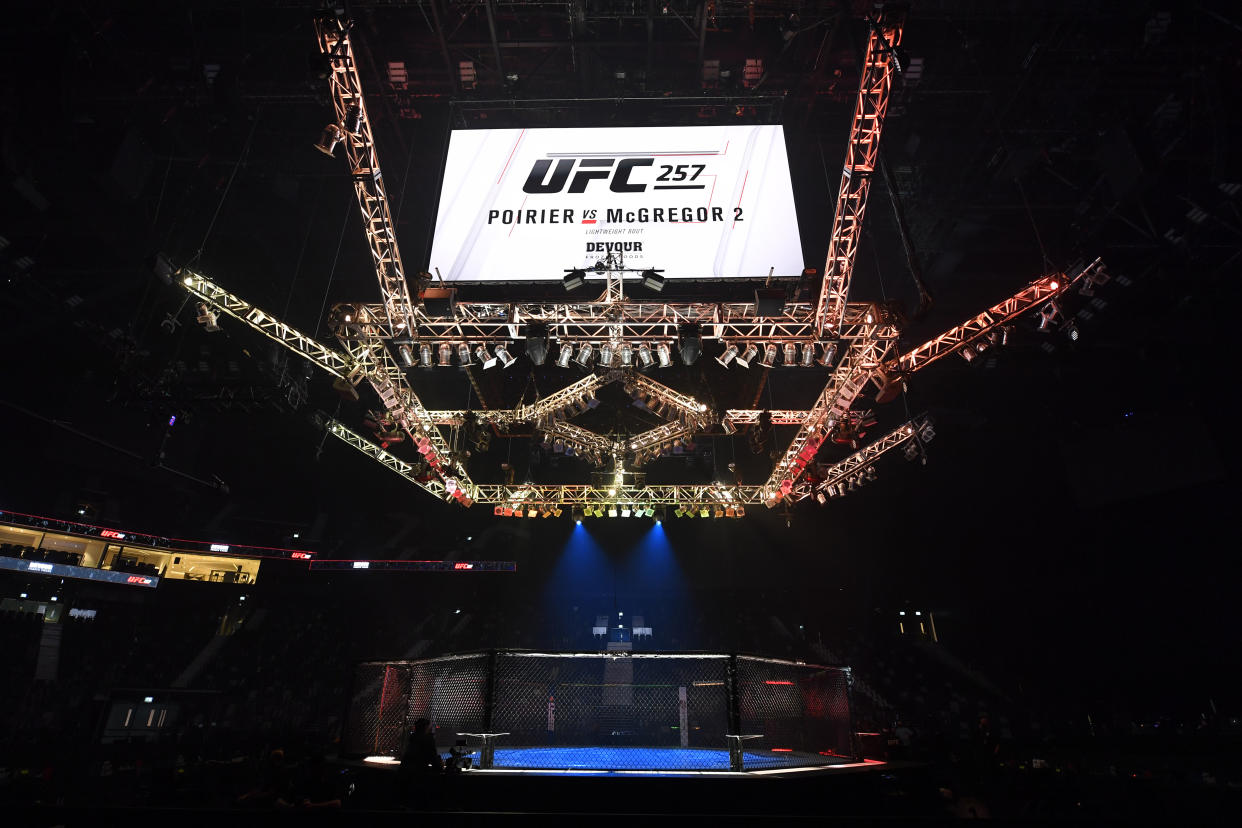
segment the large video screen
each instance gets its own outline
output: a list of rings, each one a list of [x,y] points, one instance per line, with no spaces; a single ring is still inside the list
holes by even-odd
[[[429,265],[448,283],[560,279],[566,269],[592,269],[598,261],[635,269],[661,269],[667,279],[753,278],[800,275],[803,264],[783,129],[776,125],[732,126],[465,130],[451,135]]]

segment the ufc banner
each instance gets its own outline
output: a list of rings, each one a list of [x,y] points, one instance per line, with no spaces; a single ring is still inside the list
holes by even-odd
[[[599,261],[627,268],[663,270],[665,278],[751,278],[800,275],[803,261],[782,127],[775,125],[735,126],[466,130],[451,134],[430,262],[447,282],[515,281],[560,279],[568,268],[591,269]]]

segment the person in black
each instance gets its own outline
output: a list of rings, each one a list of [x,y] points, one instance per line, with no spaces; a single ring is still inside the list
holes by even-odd
[[[443,762],[437,750],[434,735],[430,730],[430,722],[425,718],[420,718],[415,723],[413,728],[409,733],[405,749],[401,759],[401,770],[403,776],[419,775],[443,770]]]

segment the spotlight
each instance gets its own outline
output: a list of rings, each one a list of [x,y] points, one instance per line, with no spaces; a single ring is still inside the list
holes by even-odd
[[[815,348],[814,343],[806,343],[802,344],[801,363],[802,367],[810,367],[814,364],[815,358]]]
[[[559,368],[567,368],[573,353],[573,346],[569,343],[562,343],[556,363]]]
[[[574,508],[571,513],[572,517],[576,524],[581,524],[585,516],[584,511],[580,508]]]
[[[542,323],[531,323],[526,325],[525,336],[525,351],[533,364],[538,366],[544,364],[548,350],[548,335],[547,326]]]
[[[765,348],[763,356],[761,360],[761,365],[769,368],[773,366],[775,362],[777,354],[777,348],[775,344],[768,343]]]
[[[607,512],[608,516],[614,518],[618,516],[618,510],[616,504],[609,504],[608,510]]]
[[[682,506],[678,505],[673,514],[677,517],[684,517],[686,514],[686,512]]]
[[[438,347],[438,365],[441,367],[449,367],[451,364],[452,346],[447,343],[441,343]]]
[[[650,517],[654,512],[655,523],[661,524],[666,517],[666,507],[662,506],[658,506],[654,510],[649,508],[647,511]]]
[[[641,343],[638,348],[638,357],[641,368],[648,368],[653,364],[654,360],[649,346],[645,343]]]
[[[734,344],[730,344],[720,356],[716,357],[716,361],[723,366],[727,368],[730,361],[734,360],[737,356],[738,352],[738,347]]]
[[[315,148],[329,157],[334,157],[334,150],[337,144],[342,140],[343,136],[342,130],[335,124],[330,124],[324,127],[320,138],[314,145]]]
[[[421,364],[426,368],[431,367],[432,365],[432,350],[429,343],[421,343],[419,346],[419,356]]]
[[[402,344],[398,348],[398,352],[402,365],[406,368],[413,367],[416,363],[411,346]]]
[[[642,286],[654,292],[661,292],[664,286],[665,280],[658,270],[648,269],[641,274],[641,282]]]
[[[699,517],[706,518],[710,516],[710,512],[708,506],[704,505],[700,508]]]
[[[1054,301],[1050,301],[1043,306],[1040,311],[1040,322],[1038,328],[1041,331],[1047,331],[1052,325],[1061,312],[1058,304]]]
[[[463,367],[469,366],[471,360],[470,349],[467,343],[462,343],[457,346],[457,352],[460,365]]]
[[[786,343],[783,347],[783,365],[790,366],[797,364],[797,346],[793,343]]]
[[[672,364],[670,348],[667,343],[659,343],[656,350],[660,368],[667,368]]]
[[[614,356],[614,351],[611,343],[606,343],[601,346],[598,361],[600,366],[605,368],[612,367]]]
[[[630,367],[633,363],[633,350],[630,344],[627,342],[620,345],[619,353],[622,367]]]
[[[632,512],[631,508],[629,504],[626,504],[621,507],[620,516],[626,518],[631,517]]]
[[[1066,327],[1066,334],[1071,341],[1078,341],[1080,333],[1077,324],[1071,321]]]
[[[973,362],[977,354],[976,350],[971,345],[967,345],[961,349],[960,353],[963,358],[969,363]]]
[[[580,269],[576,269],[568,272],[563,278],[563,284],[566,291],[572,291],[577,289],[585,283],[586,272]]]
[[[830,367],[835,359],[837,351],[837,347],[836,343],[825,343],[823,352],[818,360],[818,364],[825,367]]]
[[[483,365],[484,369],[489,369],[493,367],[497,364],[497,359],[488,352],[486,345],[481,344],[475,348],[475,355],[479,361]]]
[[[701,328],[696,322],[679,325],[678,333],[680,357],[684,365],[690,366],[697,360],[701,353]]]
[[[733,422],[726,418],[721,423],[723,431],[727,435],[731,435],[736,433],[737,429]]]
[[[495,356],[502,363],[504,368],[508,368],[516,362],[516,358],[509,354],[506,345],[502,343],[496,346],[495,351]]]
[[[218,324],[218,313],[204,302],[199,302],[197,308],[198,312],[197,321],[202,324],[207,332],[217,332],[221,329]]]
[[[736,358],[736,363],[742,366],[748,368],[751,362],[758,353],[758,348],[753,344],[748,344],[744,352]]]
[[[581,347],[574,361],[584,368],[589,368],[593,350],[591,343],[584,343]]]

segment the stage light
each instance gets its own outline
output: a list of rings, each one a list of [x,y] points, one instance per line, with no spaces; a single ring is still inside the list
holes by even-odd
[[[403,345],[405,344],[399,346],[398,351],[401,361],[404,367],[407,368],[413,367],[416,363],[412,350],[409,345]]]
[[[572,517],[576,524],[581,524],[585,517],[584,511],[580,508],[574,508],[571,513]]]
[[[993,330],[990,335],[993,346],[999,347],[1007,345],[1009,332],[1011,330],[1009,326],[1002,326]]]
[[[462,343],[457,346],[457,352],[459,363],[462,367],[466,367],[470,365],[471,361],[470,349],[467,343]]]
[[[758,347],[753,344],[748,344],[745,350],[741,355],[736,357],[736,363],[744,367],[749,368],[750,363],[758,353]]]
[[[569,343],[562,343],[556,363],[559,368],[567,368],[573,353],[573,346]]]
[[[614,518],[618,516],[618,512],[616,504],[609,504],[608,511],[608,516]]]
[[[563,278],[563,283],[564,287],[567,292],[575,290],[580,287],[585,283],[586,272],[580,269],[575,269],[567,273]]]
[[[659,343],[656,350],[660,368],[667,368],[672,364],[670,348],[667,343]]]
[[[589,343],[584,343],[580,348],[574,361],[584,368],[589,368],[593,351],[593,346]]]
[[[727,368],[729,363],[737,357],[738,349],[735,344],[730,344],[720,356],[716,357],[716,361],[723,366]]]
[[[438,365],[441,367],[447,367],[451,366],[452,347],[449,343],[441,343],[438,347]]]
[[[679,505],[678,505],[673,514],[677,517],[684,517],[686,513],[684,509]]]
[[[661,292],[664,286],[665,279],[657,270],[649,269],[642,273],[641,280],[641,284],[654,292]]]
[[[633,351],[631,345],[627,342],[620,345],[619,352],[622,367],[630,367],[633,362]]]
[[[1078,341],[1080,333],[1077,323],[1071,322],[1066,326],[1066,334],[1071,341]]]
[[[649,517],[654,514],[655,524],[661,524],[666,517],[666,507],[660,506],[653,509],[649,507],[647,511]]]
[[[969,343],[960,350],[961,356],[969,363],[973,362],[973,361],[977,355],[977,351]]]
[[[632,511],[629,505],[622,506],[620,511],[621,517],[627,517],[625,518],[631,517]]]
[[[495,356],[503,365],[506,369],[511,366],[518,360],[509,353],[506,345],[502,343],[496,346],[495,351]]]
[[[699,513],[700,517],[705,518],[709,517],[710,513],[709,509],[705,504],[700,509]]]
[[[1038,328],[1041,331],[1047,331],[1061,314],[1061,310],[1058,304],[1054,301],[1050,301],[1043,306],[1040,310],[1040,322]]]
[[[717,505],[714,510],[713,515],[716,518],[721,518],[725,516],[725,510],[721,506]]]
[[[610,343],[606,343],[601,346],[599,356],[598,364],[602,367],[608,368],[612,366],[614,355],[614,351]]]
[[[697,360],[701,353],[701,327],[696,323],[686,323],[678,326],[679,352],[683,365],[690,366]]]
[[[419,356],[421,363],[424,368],[428,368],[432,366],[432,350],[429,343],[421,343],[419,346]]]
[[[485,345],[481,344],[475,348],[475,356],[485,369],[493,368],[497,363],[497,359],[490,354]]]
[[[818,364],[825,367],[830,367],[835,359],[837,351],[837,344],[829,342],[825,344],[823,352],[818,360]]]
[[[356,103],[347,110],[343,123],[343,127],[345,132],[356,135],[361,131],[361,108]]]
[[[769,368],[774,366],[777,354],[777,348],[775,344],[769,343],[765,348],[763,356],[761,360],[761,365]]]
[[[806,343],[802,344],[801,363],[802,367],[810,367],[814,364],[815,358],[815,348],[814,343]]]
[[[335,124],[330,124],[324,127],[320,138],[314,145],[315,148],[329,157],[334,157],[334,150],[337,144],[342,140],[343,134],[339,126]]]
[[[733,422],[726,417],[721,423],[723,430],[726,435],[731,435],[736,433],[737,429]]]
[[[638,357],[641,368],[648,368],[653,364],[654,360],[649,345],[645,343],[641,343],[638,348]]]
[[[783,347],[783,365],[790,366],[797,364],[797,346],[793,343],[786,343]]]
[[[204,302],[199,302],[197,308],[197,321],[201,324],[207,332],[217,332],[221,329],[218,324],[218,313]]]
[[[548,335],[547,326],[542,323],[528,323],[525,329],[525,351],[533,365],[543,365],[546,359],[548,348]]]

